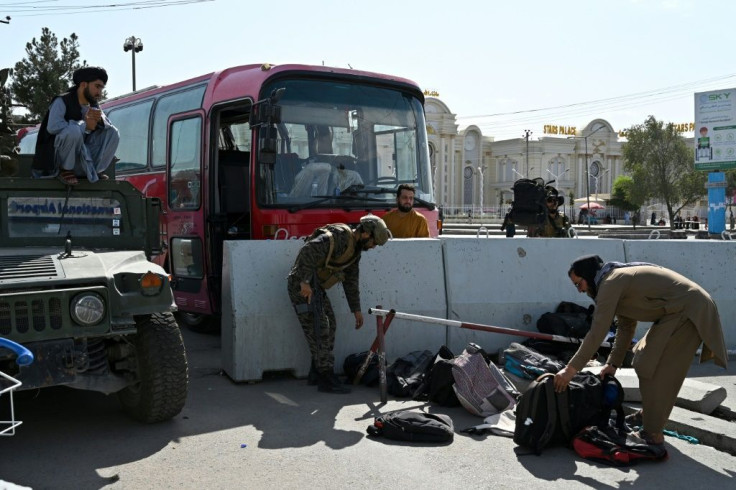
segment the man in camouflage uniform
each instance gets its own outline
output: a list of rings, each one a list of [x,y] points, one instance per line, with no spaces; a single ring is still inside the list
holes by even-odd
[[[289,296],[303,330],[310,349],[312,360],[308,384],[317,384],[319,391],[334,393],[349,393],[349,389],[341,383],[334,372],[334,346],[336,327],[335,314],[325,290],[341,281],[348,304],[355,317],[355,329],[361,328],[364,320],[361,310],[359,286],[359,263],[362,252],[386,243],[388,239],[388,230],[383,220],[371,214],[362,217],[356,228],[352,230],[347,224],[332,224],[319,228],[308,238],[299,253],[287,279]]]
[[[564,197],[559,195],[558,190],[548,185],[547,190],[546,204],[548,213],[543,224],[539,226],[529,227],[528,232],[528,237],[568,237],[568,231],[571,226],[569,219],[563,214],[559,212],[559,206],[564,203]]]

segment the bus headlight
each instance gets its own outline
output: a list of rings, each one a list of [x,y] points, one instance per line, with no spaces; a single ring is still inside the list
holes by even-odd
[[[73,320],[77,323],[83,326],[92,326],[98,324],[103,318],[105,314],[105,308],[104,301],[100,295],[96,293],[88,292],[79,294],[72,299],[70,307],[70,312]]]

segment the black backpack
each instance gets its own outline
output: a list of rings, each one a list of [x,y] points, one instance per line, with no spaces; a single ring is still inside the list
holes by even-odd
[[[367,428],[368,435],[376,437],[384,437],[388,439],[418,442],[448,442],[453,440],[454,434],[454,426],[451,418],[443,414],[435,414],[412,411],[396,411],[374,419],[374,424]]]
[[[343,364],[343,370],[349,382],[353,381],[366,359],[369,351],[363,351],[365,352],[351,354],[346,357]],[[359,383],[369,386],[376,386],[379,382],[379,371],[378,356],[373,355],[365,372],[361,378]]]
[[[547,208],[545,202],[547,191],[545,188],[545,181],[541,178],[533,179],[520,179],[515,182],[512,189],[514,193],[510,217],[515,224],[528,226],[531,225],[540,225],[544,222],[547,212]]]
[[[554,374],[545,374],[532,382],[517,404],[514,442],[530,449],[536,454],[541,454],[542,449],[551,445],[568,445],[575,435],[589,425],[607,425],[612,410],[616,411],[618,422],[623,425],[623,390],[619,382],[610,375],[603,382],[597,375],[583,371],[574,376],[567,389],[561,393],[556,393],[554,389]]]
[[[531,348],[516,342],[512,342],[507,349],[504,350],[504,371],[524,379],[535,379],[541,375],[547,373],[556,373],[564,367],[563,363],[553,359]]]
[[[454,383],[454,379],[452,371],[454,355],[447,346],[442,346],[433,358],[433,362],[428,367],[423,382],[413,395],[413,400],[428,401],[444,406],[459,406],[460,404],[453,388]]]
[[[423,382],[426,373],[434,358],[431,351],[426,350],[424,351],[414,351],[399,358],[388,367],[386,372],[387,380],[387,392],[397,397],[408,397],[413,395]]]
[[[592,305],[587,308],[571,302],[562,301],[557,307],[554,312],[548,312],[543,314],[537,321],[537,327],[540,332],[556,335],[578,338],[583,338],[590,329],[592,321],[594,306]]]

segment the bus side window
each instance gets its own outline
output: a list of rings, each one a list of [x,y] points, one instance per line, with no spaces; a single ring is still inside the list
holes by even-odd
[[[184,208],[193,209],[199,207],[201,198],[201,175],[200,171],[201,151],[200,141],[201,137],[201,117],[196,117],[173,122],[171,126],[170,170],[169,183],[169,207],[173,209],[180,209]]]
[[[148,150],[149,134],[147,121],[149,120],[153,100],[149,100],[134,105],[111,109],[108,115],[113,125],[119,130],[120,140],[115,156],[119,159],[115,164],[115,172],[134,171],[140,171],[146,168],[148,164]]]

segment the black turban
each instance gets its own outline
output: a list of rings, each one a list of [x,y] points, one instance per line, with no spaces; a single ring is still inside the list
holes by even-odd
[[[73,74],[73,82],[76,87],[83,82],[92,82],[96,80],[102,80],[102,82],[106,84],[108,80],[108,76],[106,70],[101,67],[91,67],[87,66],[76,70]]]
[[[569,271],[574,272],[578,277],[586,280],[589,288],[593,294],[594,298],[597,291],[595,283],[595,276],[601,269],[604,263],[602,259],[597,255],[588,255],[577,258],[572,264]]]

